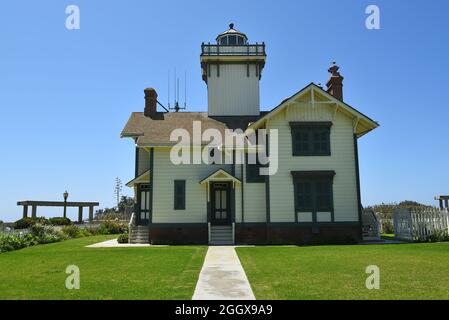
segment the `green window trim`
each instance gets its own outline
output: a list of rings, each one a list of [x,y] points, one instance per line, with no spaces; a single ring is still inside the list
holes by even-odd
[[[186,181],[184,180],[175,180],[174,183],[174,210],[185,210],[186,208]]]
[[[260,175],[260,168],[265,167],[267,167],[267,165],[263,165],[258,162],[258,159],[256,159],[257,163],[255,164],[249,164],[248,161],[248,154],[246,154],[245,164],[246,176],[246,182],[249,183],[264,183],[266,179],[265,175]]]
[[[332,221],[334,221],[333,215],[334,211],[333,196],[333,178],[336,172],[332,171],[292,171],[293,180],[294,194],[295,216],[300,212],[311,212],[313,216],[313,222],[317,222],[317,212],[331,212],[332,217]]]
[[[330,135],[332,122],[290,122],[292,141],[292,156],[330,156],[331,154]]]

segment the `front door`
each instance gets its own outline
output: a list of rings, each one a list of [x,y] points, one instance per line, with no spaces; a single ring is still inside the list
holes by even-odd
[[[149,221],[150,209],[150,186],[147,184],[141,184],[139,187],[138,200],[139,208],[139,212],[137,215],[137,224],[140,225],[148,225]]]
[[[211,225],[227,225],[231,224],[231,212],[230,189],[230,183],[212,183],[211,188]]]

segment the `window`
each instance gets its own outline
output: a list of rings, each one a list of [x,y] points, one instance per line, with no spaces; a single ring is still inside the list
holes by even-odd
[[[330,131],[332,124],[331,122],[290,122],[292,138],[292,150],[293,156],[331,156],[330,147]]]
[[[246,163],[246,182],[249,183],[261,183],[265,182],[265,177],[264,175],[260,175],[260,168],[264,166],[258,163],[256,164],[250,164]]]
[[[174,183],[174,209],[177,210],[185,210],[185,206],[186,198],[185,200],[186,186],[186,181],[184,180],[175,180]]]
[[[236,45],[237,43],[237,37],[235,35],[232,35],[228,36],[228,44],[231,45]]]
[[[238,43],[236,44],[240,45],[244,45],[245,43],[245,41],[243,37],[239,36],[237,37]]]
[[[226,35],[224,38],[223,36],[220,40],[220,45],[227,45],[228,43],[228,38]]]
[[[316,218],[316,212],[333,212],[333,178],[336,172],[332,171],[306,171],[300,172],[292,172],[294,187],[295,209],[296,212],[312,212]],[[315,217],[313,221],[317,221]]]

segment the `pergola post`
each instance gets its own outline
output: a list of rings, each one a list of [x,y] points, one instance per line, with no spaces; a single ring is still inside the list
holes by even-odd
[[[28,216],[28,207],[29,206],[25,205],[23,207],[23,218],[27,218]]]
[[[94,217],[94,208],[93,206],[89,206],[89,222],[92,222]]]
[[[79,207],[78,216],[78,222],[81,223],[83,222],[83,207],[81,206]]]
[[[37,215],[37,207],[38,206],[34,205],[32,207],[32,219],[36,219]]]

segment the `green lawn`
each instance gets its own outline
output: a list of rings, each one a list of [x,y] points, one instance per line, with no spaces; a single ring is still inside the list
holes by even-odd
[[[7,253],[0,254],[0,299],[191,299],[207,250],[207,247],[169,247],[147,248],[103,248],[99,249],[85,248],[86,245],[110,239],[114,236],[99,236],[72,240],[46,245],[41,245]],[[80,290],[68,290],[65,286],[66,275],[65,270],[68,265],[77,265],[80,269]]]
[[[381,237],[382,239],[387,240],[395,240],[395,234],[382,234]]]
[[[257,299],[449,299],[449,243],[430,244],[373,245],[355,246],[290,247],[247,247],[237,248],[237,252],[246,272]],[[365,284],[365,280],[369,275],[364,273],[367,265],[377,265],[380,269],[380,290],[367,290]]]

